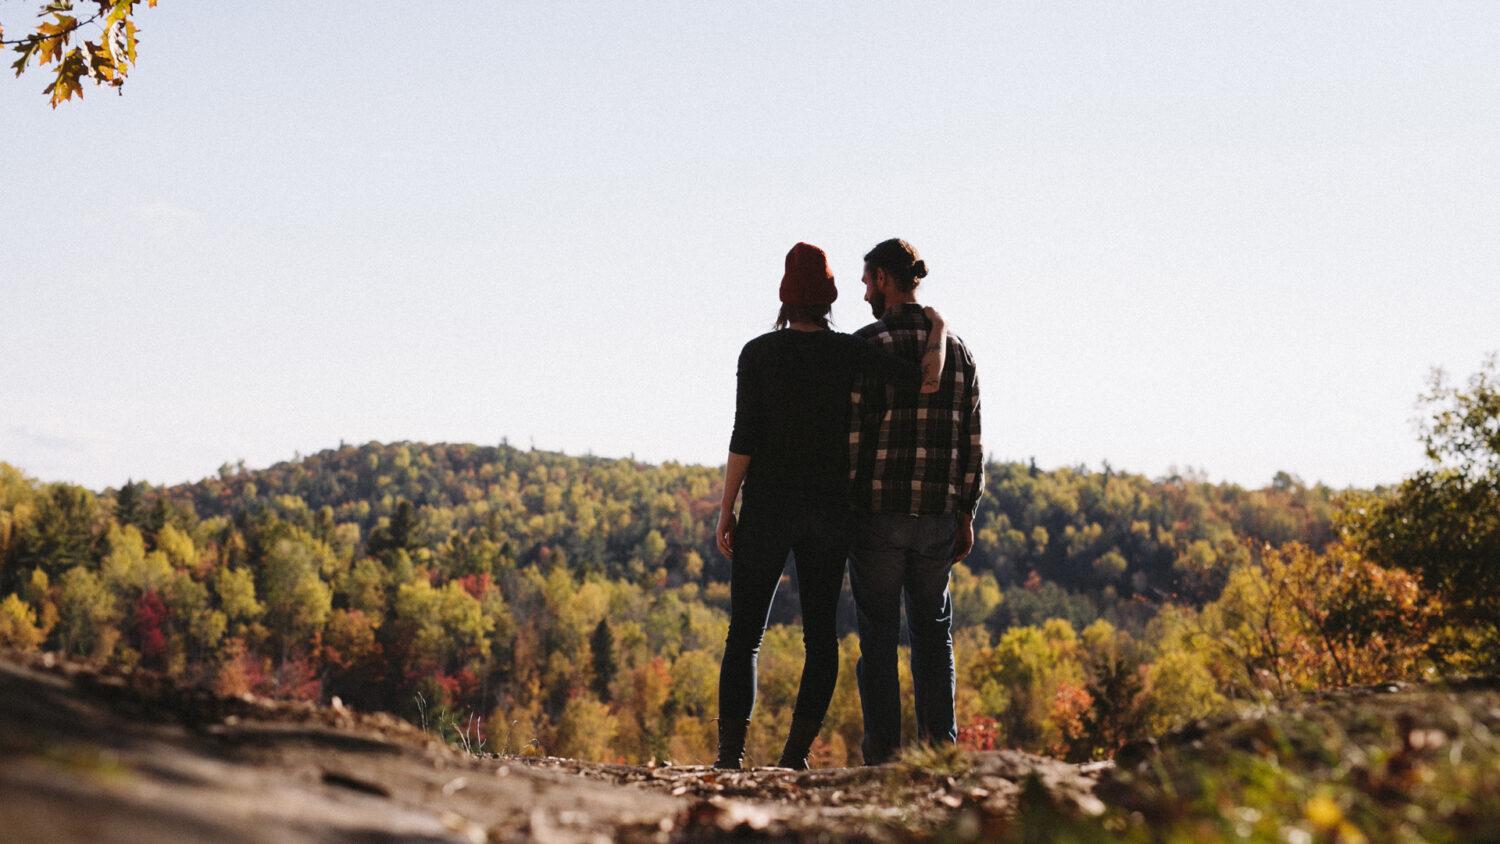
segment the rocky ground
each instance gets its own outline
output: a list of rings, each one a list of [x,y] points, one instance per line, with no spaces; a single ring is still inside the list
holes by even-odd
[[[8,841],[128,841],[175,840],[254,841],[512,841],[679,841],[725,837],[791,840],[902,840],[942,826],[957,807],[972,807],[997,823],[1013,813],[1021,782],[1031,773],[1080,812],[1099,810],[1091,794],[1098,769],[1020,753],[986,753],[928,771],[902,765],[798,772],[776,769],[721,773],[701,767],[648,767],[594,764],[558,759],[466,755],[393,716],[265,700],[217,698],[198,690],[180,689],[150,674],[112,675],[42,657],[0,659],[0,829]]]
[[[22,841],[479,841],[918,840],[1343,840],[1500,840],[1500,686],[1488,680],[1438,688],[1389,686],[1308,698],[1294,705],[1243,712],[1124,750],[1115,763],[1077,765],[1017,752],[929,754],[874,768],[719,772],[700,767],[603,765],[562,759],[480,756],[460,752],[398,718],[346,709],[208,695],[145,673],[113,675],[39,656],[0,658],[0,839]]]

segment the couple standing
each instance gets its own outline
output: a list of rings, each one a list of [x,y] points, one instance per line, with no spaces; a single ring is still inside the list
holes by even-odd
[[[717,535],[718,548],[732,561],[731,617],[719,684],[719,768],[740,768],[756,689],[756,661],[774,595],[789,552],[795,559],[806,654],[796,705],[780,766],[803,769],[835,689],[839,660],[835,615],[847,560],[857,610],[861,653],[857,671],[865,730],[862,748],[866,765],[889,761],[900,744],[901,705],[897,661],[903,594],[909,625],[913,687],[920,740],[949,744],[956,739],[949,569],[973,547],[972,520],[982,487],[979,397],[974,362],[963,342],[947,333],[940,315],[917,304],[917,290],[928,269],[909,242],[893,238],[877,245],[864,257],[864,297],[878,320],[851,335],[831,331],[827,315],[838,293],[823,250],[800,242],[787,254],[776,329],[747,343],[739,358],[735,420]],[[743,485],[744,500],[737,520],[733,507]]]

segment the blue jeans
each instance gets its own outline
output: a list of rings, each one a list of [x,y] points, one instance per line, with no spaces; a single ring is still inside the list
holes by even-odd
[[[955,674],[951,632],[952,612],[949,584],[957,524],[954,514],[919,516],[878,513],[856,515],[849,564],[851,583],[857,607],[861,652],[857,670],[865,730],[862,748],[866,765],[888,762],[900,744],[901,703],[897,664],[902,598],[904,593],[911,644],[911,668],[919,740],[931,743],[954,743],[957,733],[954,708]]]

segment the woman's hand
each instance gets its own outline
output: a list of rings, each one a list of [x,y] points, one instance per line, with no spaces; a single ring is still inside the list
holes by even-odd
[[[944,319],[938,311],[931,307],[924,307],[924,314],[931,323],[927,342],[921,362],[922,378],[920,393],[931,394],[938,392],[941,387],[941,375],[946,363],[947,332]]]
[[[732,510],[721,510],[716,532],[716,543],[721,554],[726,558],[732,560],[734,555],[733,549],[734,537],[737,526],[737,519]]]
[[[733,560],[734,535],[737,527],[734,505],[738,497],[752,459],[750,455],[738,454],[731,450],[728,455],[725,472],[725,485],[719,520],[715,533],[716,544],[721,554],[727,559]]]

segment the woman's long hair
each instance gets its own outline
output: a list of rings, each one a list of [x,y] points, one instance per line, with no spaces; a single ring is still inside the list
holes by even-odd
[[[831,309],[829,305],[817,305],[805,306],[782,304],[774,326],[776,330],[784,329],[793,322],[809,322],[818,324],[824,329],[830,329],[831,325],[829,314]]]

